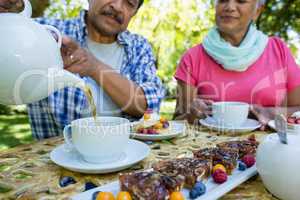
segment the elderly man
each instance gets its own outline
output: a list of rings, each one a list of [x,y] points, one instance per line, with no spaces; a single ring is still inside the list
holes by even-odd
[[[160,102],[164,95],[164,90],[160,81],[156,74],[155,61],[150,44],[141,36],[133,34],[126,30],[131,19],[135,15],[142,4],[144,0],[89,0],[89,7],[88,11],[82,11],[78,17],[70,20],[63,20],[40,18],[35,20],[40,23],[52,25],[58,28],[63,34],[69,36],[63,38],[62,55],[65,69],[81,76],[91,88],[93,97],[96,104],[98,115],[122,116],[139,117],[144,113],[146,109],[159,110]],[[33,136],[38,139],[46,138],[61,134],[65,125],[69,124],[72,120],[87,116],[86,112],[88,105],[86,97],[81,89],[68,87],[60,91],[55,92],[46,99],[28,105],[28,110]],[[0,12],[15,11],[24,6],[22,0],[0,0]]]

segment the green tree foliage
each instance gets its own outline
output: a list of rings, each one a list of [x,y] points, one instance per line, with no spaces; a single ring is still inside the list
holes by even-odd
[[[292,30],[298,33],[300,32],[300,1],[298,0],[267,0],[266,3],[265,9],[263,13],[258,20],[257,24],[259,28],[270,35],[276,35],[281,37],[287,40],[289,39],[288,32],[288,30]]]
[[[263,14],[260,17],[257,22],[257,26],[263,31],[269,35],[274,35],[278,36],[282,38],[287,42],[288,42],[289,46],[296,57],[298,52],[298,61],[300,61],[299,55],[300,53],[299,48],[300,50],[300,39],[299,35],[300,29],[300,0],[267,0]]]
[[[154,0],[145,2],[145,4],[138,13],[130,25],[129,29],[133,31],[141,34],[147,38],[153,46],[155,54],[157,58],[158,75],[161,77],[164,83],[170,83],[168,88],[172,88],[172,77],[182,54],[189,48],[201,42],[203,38],[206,34],[209,28],[213,26],[213,9],[211,9],[211,5],[204,0],[177,0],[165,1]]]

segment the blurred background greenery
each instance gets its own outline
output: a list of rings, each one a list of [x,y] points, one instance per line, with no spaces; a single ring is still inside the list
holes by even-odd
[[[129,30],[143,35],[149,40],[153,47],[157,60],[158,74],[167,88],[167,98],[163,103],[161,107],[161,114],[170,119],[174,110],[175,104],[174,99],[175,95],[176,83],[173,77],[174,72],[182,54],[189,48],[201,42],[203,38],[214,24],[214,12],[213,1],[199,0],[145,0],[143,5],[130,24]],[[267,34],[281,37],[288,43],[299,64],[300,58],[300,40],[299,36],[300,28],[300,0],[267,0],[264,12],[257,22],[257,26]],[[26,111],[24,106],[0,106],[0,150],[15,146],[20,144],[32,142],[32,139]],[[42,16],[47,17],[61,18],[65,19],[77,16],[80,10],[88,8],[87,0],[30,0],[33,6],[33,17],[40,17]]]

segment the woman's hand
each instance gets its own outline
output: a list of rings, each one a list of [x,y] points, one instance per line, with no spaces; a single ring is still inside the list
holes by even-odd
[[[0,13],[11,12],[17,13],[22,11],[24,6],[24,4],[23,0],[0,0]]]
[[[189,123],[194,123],[195,120],[199,119],[204,118],[208,115],[210,115],[212,114],[212,110],[211,106],[213,102],[214,101],[210,100],[195,98],[190,105],[190,114],[188,115],[188,119]]]
[[[269,107],[265,107],[258,105],[251,105],[250,110],[250,112],[262,125],[260,129],[260,130],[264,131],[265,129],[266,131],[267,125],[269,121],[274,119],[276,114],[276,108],[272,107],[268,108]]]

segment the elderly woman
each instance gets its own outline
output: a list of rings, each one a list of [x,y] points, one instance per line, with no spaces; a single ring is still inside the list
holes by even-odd
[[[203,43],[196,46],[190,49],[184,54],[178,67],[175,76],[178,82],[178,95],[175,116],[178,119],[187,119],[190,123],[197,119],[203,117],[210,112],[210,104],[215,101],[235,101],[246,102],[252,105],[251,112],[261,123],[265,124],[273,117],[275,113],[291,113],[299,109],[300,103],[300,69],[296,64],[292,56],[290,51],[282,40],[276,37],[269,37],[260,31],[256,29],[254,23],[263,10],[264,0],[217,0],[215,5],[216,15],[216,26],[210,30]]]

